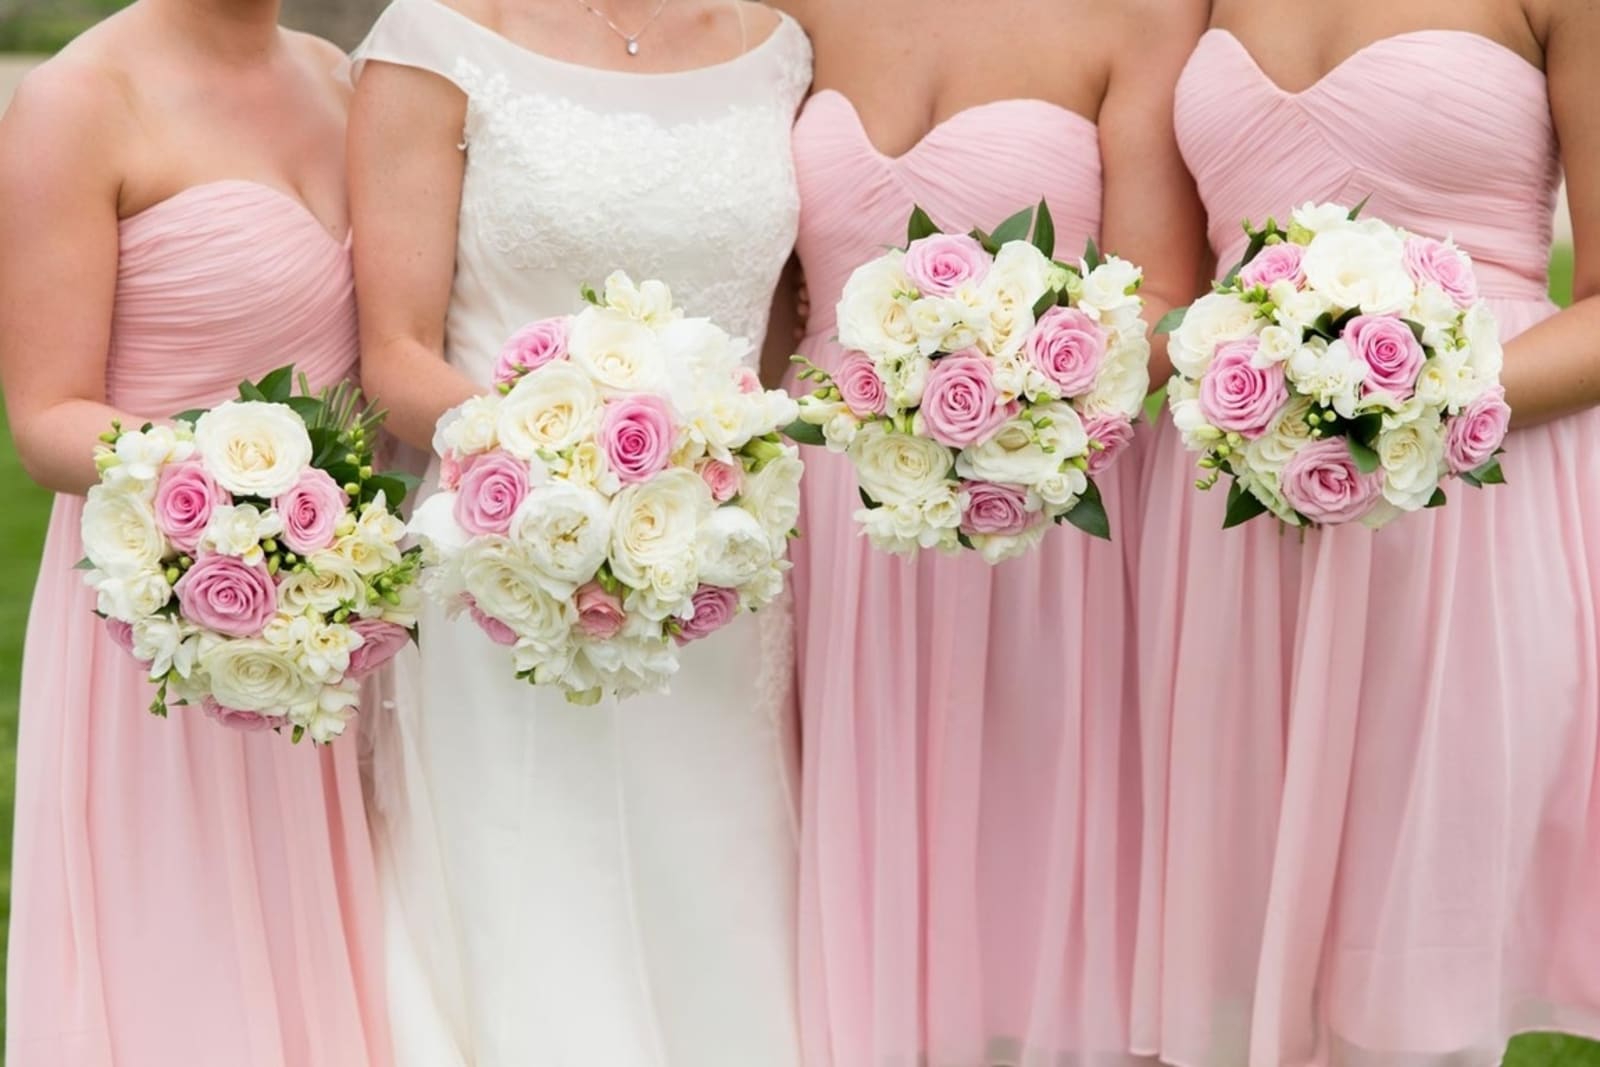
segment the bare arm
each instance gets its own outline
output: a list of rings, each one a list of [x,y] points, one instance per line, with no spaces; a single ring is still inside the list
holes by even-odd
[[[1152,326],[1170,309],[1188,304],[1203,289],[1206,263],[1205,219],[1193,183],[1178,149],[1173,128],[1173,101],[1177,79],[1206,23],[1209,6],[1202,0],[1121,0],[1119,17],[1126,21],[1125,46],[1119,50],[1099,117],[1105,189],[1102,211],[1102,247],[1144,268],[1145,316]],[[1152,334],[1151,384],[1160,385],[1170,376],[1165,337]]]
[[[460,144],[465,108],[463,94],[442,78],[420,70],[370,61],[361,75],[352,110],[348,146],[355,267],[361,326],[363,388],[373,401],[389,411],[388,429],[411,446],[428,449],[436,422],[444,412],[482,390],[443,360],[444,332],[454,273],[458,218],[465,162]]]
[[[1546,41],[1546,65],[1551,103],[1566,173],[1575,241],[1574,303],[1570,308],[1530,329],[1507,346],[1503,379],[1516,428],[1531,426],[1600,404],[1600,111],[1594,104],[1600,97],[1600,68],[1594,60],[1600,53],[1600,3],[1595,0],[1557,0],[1551,5]]]
[[[761,360],[761,380],[769,388],[780,388],[792,364],[791,357],[795,353],[802,338],[805,324],[800,305],[800,297],[802,282],[798,260],[791,257],[781,275],[774,295],[769,323]]]
[[[115,418],[135,427],[144,419],[115,410],[106,403],[106,373],[118,263],[119,134],[122,90],[110,76],[82,66],[58,67],[52,64],[34,73],[23,83],[0,125],[0,297],[0,368],[11,429],[23,468],[41,486],[63,493],[83,493],[98,480],[93,460],[94,444]]]

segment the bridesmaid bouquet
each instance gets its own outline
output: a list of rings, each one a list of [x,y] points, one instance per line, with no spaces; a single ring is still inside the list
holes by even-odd
[[[976,550],[991,565],[1022,554],[1037,545],[1051,524],[1068,522],[1097,537],[1110,538],[1109,521],[1094,480],[1132,439],[1132,425],[1147,392],[1149,347],[1141,314],[1140,269],[1117,257],[1102,257],[1092,242],[1078,264],[1054,262],[1055,232],[1046,203],[1005,220],[993,233],[942,234],[920,208],[910,217],[907,248],[891,251],[854,271],[838,303],[839,343],[847,352],[833,373],[808,363],[800,375],[819,387],[800,401],[800,419],[787,431],[793,439],[846,454],[855,468],[863,507],[855,516],[875,547],[908,556],[919,549]]]
[[[1168,403],[1188,449],[1202,454],[1200,488],[1209,489],[1224,472],[1233,477],[1224,524],[1228,528],[1267,512],[1294,527],[1359,522],[1376,529],[1402,514],[1445,504],[1442,482],[1451,475],[1474,487],[1505,481],[1497,460],[1511,414],[1499,383],[1502,353],[1496,321],[1478,297],[1472,263],[1452,244],[1414,235],[1338,205],[1306,205],[1294,212],[1287,231],[1270,219],[1262,230],[1245,225],[1251,241],[1242,263],[1208,295],[1163,320],[1176,373],[1168,386]]]
[[[508,647],[518,678],[561,687],[573,704],[662,690],[678,667],[680,646],[711,635],[744,611],[766,606],[783,591],[788,541],[798,516],[801,462],[776,431],[796,416],[795,403],[782,391],[765,391],[744,359],[750,347],[704,319],[684,318],[664,284],[613,274],[577,316],[540,320],[518,331],[500,352],[495,373],[498,392],[470,400],[442,418],[434,442],[440,461],[440,491],[421,504],[411,525],[438,554],[428,589],[452,611],[467,613],[493,641]]]
[[[413,634],[421,551],[400,548],[406,529],[396,514],[411,485],[406,475],[373,473],[373,450],[382,416],[361,405],[355,389],[345,382],[313,397],[304,378],[295,396],[291,366],[240,386],[240,399],[178,416],[171,426],[147,425],[133,432],[114,425],[95,454],[101,482],[90,489],[81,518],[87,576],[112,639],[140,662],[158,688],[149,711],[164,718],[171,703],[201,706],[208,716],[239,729],[290,729],[292,741],[328,742],[342,733],[356,708],[358,681],[391,659]]]

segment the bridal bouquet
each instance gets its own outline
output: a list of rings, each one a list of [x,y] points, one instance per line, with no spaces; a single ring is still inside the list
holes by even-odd
[[[1036,545],[1052,523],[1068,522],[1095,536],[1110,538],[1109,521],[1094,480],[1132,439],[1132,424],[1147,393],[1149,346],[1140,312],[1141,270],[1117,257],[1102,257],[1092,243],[1076,265],[1054,262],[1055,231],[1047,205],[1006,219],[993,233],[943,234],[919,208],[910,219],[907,248],[890,251],[855,270],[838,304],[839,344],[847,351],[831,373],[808,363],[799,375],[818,387],[800,402],[800,419],[788,432],[793,439],[846,454],[855,468],[863,507],[855,514],[873,545],[890,552],[912,555],[918,548],[975,549],[990,564],[1018,556]]]
[[[1451,475],[1472,486],[1504,482],[1497,458],[1511,414],[1498,381],[1503,357],[1496,321],[1479,299],[1471,261],[1451,243],[1417,236],[1340,206],[1308,204],[1295,211],[1287,231],[1270,219],[1262,230],[1245,226],[1252,240],[1242,263],[1210,294],[1163,320],[1176,373],[1167,390],[1173,418],[1189,449],[1202,454],[1200,488],[1211,488],[1224,472],[1233,477],[1224,526],[1231,527],[1266,512],[1294,526],[1361,522],[1376,529],[1402,514],[1446,503],[1441,483]]]
[[[442,418],[434,442],[440,461],[440,491],[419,507],[412,526],[438,553],[428,587],[450,610],[467,613],[493,641],[508,647],[519,678],[561,687],[574,704],[663,690],[678,666],[679,646],[711,635],[742,612],[766,606],[783,590],[788,541],[798,516],[801,462],[776,432],[797,414],[787,393],[764,390],[744,359],[750,347],[704,319],[684,318],[664,284],[616,273],[576,316],[537,321],[514,334],[497,359],[498,392],[472,399]]]
[[[325,743],[342,733],[356,706],[358,681],[389,660],[412,635],[421,552],[400,547],[406,529],[396,514],[410,486],[405,476],[373,473],[373,449],[381,416],[362,406],[353,387],[345,383],[317,395],[294,395],[292,367],[240,387],[240,400],[178,416],[173,425],[109,431],[95,454],[101,481],[89,491],[81,520],[86,576],[112,639],[140,662],[157,688],[150,712],[165,717],[170,703],[201,706],[208,716],[239,729],[290,729],[292,739]]]

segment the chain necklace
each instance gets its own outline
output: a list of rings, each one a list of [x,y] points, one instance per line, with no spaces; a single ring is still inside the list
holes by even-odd
[[[604,22],[611,31],[623,40],[626,53],[630,56],[638,56],[640,49],[639,40],[652,26],[665,8],[668,0],[659,0],[651,14],[637,30],[631,33],[624,31],[607,15],[587,0],[575,0],[587,11]]]

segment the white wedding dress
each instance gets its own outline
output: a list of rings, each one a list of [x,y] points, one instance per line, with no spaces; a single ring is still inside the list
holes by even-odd
[[[391,1004],[398,1062],[408,1067],[788,1067],[799,1062],[795,1007],[795,759],[791,636],[786,609],[747,617],[685,650],[671,694],[583,708],[515,679],[505,650],[490,643],[470,621],[423,615],[420,653],[396,675],[393,705],[374,717],[371,773],[372,822],[385,906]],[[577,310],[582,283],[599,285],[613,269],[668,282],[682,306],[760,344],[775,282],[793,244],[799,210],[788,134],[810,76],[810,44],[792,20],[730,62],[672,75],[611,72],[565,63],[524,49],[434,0],[395,0],[352,59],[355,77],[372,60],[420,68],[448,79],[467,96],[465,177],[446,357],[473,380],[488,384],[496,351],[514,330],[534,319]]]

